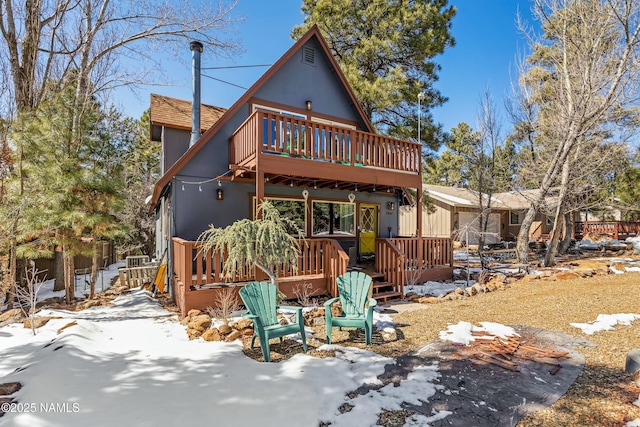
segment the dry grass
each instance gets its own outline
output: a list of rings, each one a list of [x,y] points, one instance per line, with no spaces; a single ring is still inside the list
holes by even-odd
[[[517,426],[623,426],[626,422],[640,417],[640,408],[631,403],[639,398],[640,390],[624,372],[627,351],[640,347],[640,320],[629,326],[616,326],[615,331],[605,331],[590,335],[584,335],[580,329],[570,326],[572,322],[585,323],[595,320],[598,314],[640,313],[640,272],[620,275],[551,282],[542,280],[527,282],[514,282],[508,290],[479,295],[469,299],[426,306],[424,309],[397,315],[394,320],[404,326],[398,327],[404,339],[378,346],[371,350],[390,356],[396,356],[415,349],[429,342],[437,339],[439,331],[446,329],[447,325],[462,321],[477,322],[488,321],[511,325],[525,325],[559,331],[591,341],[597,347],[580,347],[576,350],[586,356],[586,363],[584,371],[561,399],[548,408],[526,416]]]
[[[460,321],[478,322],[487,321],[511,325],[524,325],[558,331],[590,341],[597,346],[575,348],[586,357],[585,369],[565,395],[550,407],[526,416],[518,423],[518,427],[543,426],[594,426],[624,426],[626,422],[640,417],[640,408],[632,404],[640,396],[640,389],[624,371],[627,351],[640,347],[640,320],[629,326],[617,325],[614,331],[602,331],[589,336],[569,323],[587,323],[595,320],[598,314],[640,313],[640,273],[628,273],[621,275],[598,276],[593,278],[555,281],[540,280],[512,282],[506,290],[478,295],[468,299],[420,306],[418,310],[402,312],[393,316],[398,337],[396,341],[384,342],[375,331],[371,347],[364,344],[364,335],[354,330],[334,331],[333,343],[364,348],[386,356],[395,357],[410,353],[430,342],[438,339],[439,332]],[[301,351],[301,345],[291,343],[279,351],[279,344],[272,345],[272,359],[277,362]],[[309,354],[319,358],[329,356],[315,350],[324,341],[311,338]],[[260,349],[244,350],[251,357],[261,359]],[[316,326],[315,337],[324,337],[324,326]]]

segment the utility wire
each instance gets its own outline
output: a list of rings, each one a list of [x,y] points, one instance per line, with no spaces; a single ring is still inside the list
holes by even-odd
[[[232,83],[227,81],[216,78],[213,77],[205,74],[202,74],[203,77],[206,77],[213,80],[227,84],[232,86],[246,90],[248,89],[248,88]]]
[[[244,68],[263,67],[267,67],[273,65],[271,64],[259,64],[255,65],[247,65],[233,66],[229,66],[211,67],[201,68],[201,70],[212,70],[225,69]]]

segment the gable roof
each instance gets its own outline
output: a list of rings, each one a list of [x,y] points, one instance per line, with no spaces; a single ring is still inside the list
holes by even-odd
[[[312,38],[316,39],[339,80],[342,84],[353,105],[365,126],[367,132],[375,133],[373,126],[361,106],[329,48],[316,24],[306,33],[279,59],[220,117],[218,121],[203,134],[198,141],[185,152],[166,172],[158,181],[154,187],[151,203],[152,210],[157,204],[163,189],[171,180],[208,142],[240,108],[248,102],[260,88]]]
[[[430,184],[424,184],[423,187],[424,191],[429,194],[430,197],[453,207],[457,207],[478,208],[478,193],[467,188],[450,187]],[[493,209],[509,209],[495,195],[492,195],[492,205]]]
[[[164,126],[177,129],[191,130],[192,124],[192,102],[155,94],[151,94],[150,107],[150,120],[152,126]],[[218,121],[226,110],[225,108],[201,104],[201,130],[205,131]]]
[[[524,190],[520,190],[494,194],[495,197],[502,203],[512,210],[527,210],[531,205],[531,203],[539,196],[541,189],[526,189]],[[538,210],[542,211],[546,209],[555,209],[558,204],[558,193],[552,188],[544,199],[543,204]]]

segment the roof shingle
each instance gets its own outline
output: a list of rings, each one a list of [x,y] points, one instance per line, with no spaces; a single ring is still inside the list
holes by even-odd
[[[152,125],[163,126],[179,129],[191,130],[192,102],[155,94],[151,94],[150,120]],[[201,104],[201,131],[205,131],[211,127],[224,113],[227,109],[219,107]]]

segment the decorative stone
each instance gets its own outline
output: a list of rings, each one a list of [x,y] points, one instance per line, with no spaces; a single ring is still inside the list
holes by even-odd
[[[387,342],[396,341],[397,339],[397,334],[395,330],[391,330],[393,331],[382,331],[381,335],[383,340],[383,341]]]
[[[203,332],[208,329],[209,329],[212,323],[211,318],[207,315],[201,315],[191,318],[191,320],[188,324],[189,329],[194,329]]]
[[[59,317],[54,317],[48,316],[46,317],[36,317],[32,319],[26,318],[23,320],[24,328],[32,328],[32,321],[33,323],[33,327],[37,329],[43,326],[50,320],[56,318],[61,318]]]
[[[579,276],[584,278],[586,277],[590,277],[594,275],[594,271],[591,269],[577,269],[573,271]]]
[[[217,328],[212,328],[207,330],[202,334],[202,338],[206,341],[221,341],[222,337],[219,332]]]
[[[243,318],[239,320],[238,320],[236,324],[237,324],[237,329],[242,330],[249,328],[251,328],[253,325],[253,321],[249,319]]]
[[[20,390],[22,386],[21,383],[17,382],[10,382],[6,383],[0,384],[0,396],[6,396],[11,395]]]
[[[505,274],[499,273],[493,277],[493,280],[503,283],[507,280],[507,276]]]
[[[7,324],[19,322],[24,316],[22,310],[18,308],[14,308],[7,311],[1,314],[0,315],[0,327],[7,325]]]
[[[473,285],[472,284],[471,288],[474,289],[475,294],[479,294],[484,292],[484,288],[481,284],[477,283]]]
[[[195,309],[188,310],[187,317],[194,317],[202,314],[203,313],[199,310]]]
[[[225,338],[225,341],[230,342],[234,341],[242,337],[242,333],[240,331],[236,330],[232,330],[232,332],[228,334]]]
[[[194,329],[188,329],[187,334],[190,340],[193,340],[199,338],[202,334],[202,332]]]
[[[625,372],[633,375],[636,382],[636,384],[640,385],[640,348],[638,349],[634,349],[627,353],[626,359]]]
[[[429,297],[422,297],[418,299],[418,302],[422,304],[437,304],[439,301],[439,299],[435,297],[431,296]]]
[[[557,273],[556,272],[555,276],[557,280],[568,280],[577,278],[577,276],[575,273],[568,271],[561,271]]]
[[[99,306],[103,303],[100,300],[96,299],[92,299],[88,300],[79,305],[79,309],[82,310],[97,306]]]
[[[221,334],[225,336],[231,333],[233,329],[228,325],[227,324],[223,324],[219,326],[218,329],[220,333]]]

